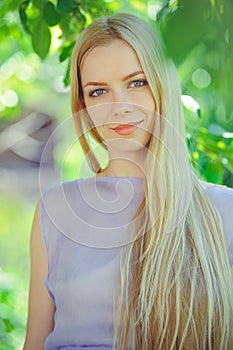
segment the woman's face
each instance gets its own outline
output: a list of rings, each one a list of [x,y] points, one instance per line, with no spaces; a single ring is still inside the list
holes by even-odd
[[[84,97],[85,105],[92,120],[99,133],[108,145],[112,142],[118,145],[123,145],[125,141],[133,140],[132,147],[142,147],[148,144],[154,126],[155,116],[155,102],[144,73],[134,50],[125,41],[118,39],[114,39],[111,43],[105,46],[99,46],[90,51],[85,58],[81,70],[81,81]]]

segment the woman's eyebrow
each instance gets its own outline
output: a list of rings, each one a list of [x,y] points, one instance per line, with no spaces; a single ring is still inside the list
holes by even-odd
[[[93,86],[97,86],[102,85],[100,86],[105,86],[108,84],[104,82],[100,82],[90,81],[92,82],[88,82],[82,87],[85,88],[85,87],[90,85]]]
[[[122,78],[124,79],[121,80],[125,81],[135,76],[140,74],[144,74],[144,71],[140,70],[138,71],[136,71],[129,74]]]
[[[103,82],[92,81],[85,83],[83,87],[84,89],[87,86],[107,86],[107,83]],[[140,74],[144,74],[145,73],[141,70],[133,72],[129,74],[128,74],[122,78],[122,81],[125,81],[135,76]]]

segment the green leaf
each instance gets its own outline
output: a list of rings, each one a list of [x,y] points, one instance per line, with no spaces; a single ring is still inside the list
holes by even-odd
[[[206,33],[208,26],[208,12],[210,5],[208,1],[196,0],[197,1],[188,0],[182,1],[184,2],[179,1],[179,7],[173,12],[172,10],[167,13],[160,27],[161,33],[166,45],[168,54],[172,57],[176,64],[180,64],[195,45],[197,45]]]
[[[44,7],[47,2],[47,0],[32,0],[33,3],[35,7],[42,11]]]
[[[52,4],[49,0],[44,7],[43,16],[44,20],[46,21],[49,26],[53,26],[57,24],[58,24],[61,19],[61,15],[57,10],[53,3]]]
[[[80,19],[78,17],[75,17],[71,18],[71,19],[69,23],[69,27],[70,33],[74,33],[76,34],[82,31],[84,27],[84,24],[82,23],[86,23],[82,20],[78,20]],[[83,16],[85,20],[87,19]]]
[[[45,21],[42,20],[41,19],[35,27],[32,34],[32,43],[34,51],[43,59],[45,58],[49,51],[50,46],[51,42],[51,34],[49,29]]]
[[[29,0],[25,0],[21,2],[23,3],[20,4],[20,8],[23,8],[21,9],[26,10],[30,4],[31,1]]]
[[[71,56],[71,53],[74,46],[74,43],[71,43],[71,44],[67,46],[64,48],[63,49],[59,57],[60,62],[62,62],[66,60],[67,58]]]
[[[81,29],[81,31],[84,27],[86,22],[86,18],[80,10],[80,7],[79,9],[77,8],[75,12],[75,14],[74,14],[76,19],[79,24],[79,26]]]
[[[207,181],[215,183],[222,183],[223,171],[223,166],[220,162],[214,161],[216,162],[211,162],[211,161],[207,163],[205,169],[204,174]]]
[[[77,1],[75,0],[58,0],[57,5],[57,9],[61,12],[66,14],[72,11],[75,6],[77,5]]]
[[[69,86],[70,82],[70,68],[71,64],[70,60],[69,60],[66,71],[64,79],[64,84],[66,87]]]
[[[30,0],[29,1],[27,0],[28,1],[23,1],[20,6],[19,9],[19,14],[21,22],[25,31],[29,34],[31,34],[31,29],[29,25],[28,24],[28,20],[27,16],[26,11],[30,3]]]
[[[77,38],[77,34],[83,29],[83,25],[77,21],[76,17],[72,17],[74,16],[70,13],[71,14],[63,15],[61,20],[59,23],[59,25],[62,31],[62,35],[64,39],[66,39],[67,42],[72,42],[76,40]]]

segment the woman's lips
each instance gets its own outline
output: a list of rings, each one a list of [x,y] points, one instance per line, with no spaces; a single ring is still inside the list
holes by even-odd
[[[117,133],[117,134],[125,136],[125,135],[129,135],[133,133],[137,129],[139,124],[141,124],[141,121],[137,123],[123,124],[117,125],[116,127],[112,128],[111,129]]]

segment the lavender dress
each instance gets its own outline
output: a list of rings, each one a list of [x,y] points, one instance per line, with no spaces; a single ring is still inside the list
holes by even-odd
[[[68,182],[48,191],[43,195],[41,203],[41,218],[42,228],[48,259],[48,274],[45,282],[49,292],[56,306],[54,331],[47,337],[45,344],[45,350],[95,350],[112,349],[113,323],[113,301],[118,292],[118,286],[121,259],[124,255],[127,245],[132,239],[128,225],[130,221],[134,221],[134,215],[143,197],[143,180],[139,178],[119,178],[109,177],[96,179],[92,178]],[[233,221],[232,217],[233,199],[233,190],[222,187],[213,187],[206,190],[218,209],[223,219],[226,243],[231,263],[233,263]]]

